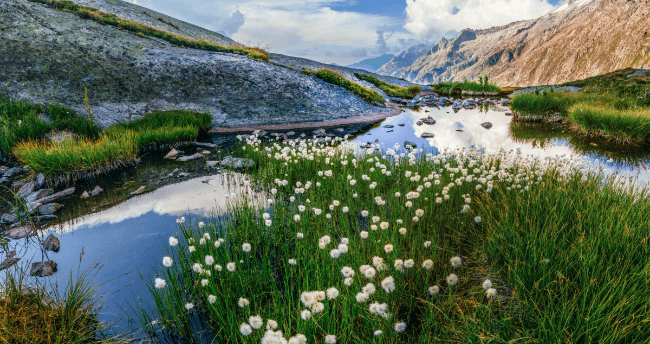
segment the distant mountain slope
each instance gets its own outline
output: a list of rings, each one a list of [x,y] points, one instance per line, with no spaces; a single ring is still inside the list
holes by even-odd
[[[517,22],[485,30],[463,30],[460,35],[449,41],[444,39],[410,65],[391,71],[388,75],[405,78],[414,82],[429,83],[452,80],[475,79],[483,75],[489,75],[491,79],[502,85],[521,86],[559,83],[570,80],[580,79],[628,67],[641,68],[650,68],[650,6],[647,0],[568,0],[556,10],[538,19]],[[392,69],[385,65],[378,72]]]
[[[388,75],[393,75],[393,73],[401,68],[407,67],[413,64],[418,58],[427,53],[430,48],[426,45],[422,44],[420,45],[412,46],[400,54],[394,57],[378,69],[377,73]]]
[[[378,57],[363,60],[357,63],[346,66],[352,68],[362,69],[370,72],[374,72],[382,66],[391,60],[395,56],[392,54],[385,54]]]

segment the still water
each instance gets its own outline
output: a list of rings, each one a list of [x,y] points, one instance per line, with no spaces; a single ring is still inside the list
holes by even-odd
[[[61,250],[57,253],[48,252],[47,258],[57,261],[59,272],[45,280],[49,283],[57,282],[62,289],[72,271],[99,264],[103,266],[94,279],[105,301],[99,319],[112,325],[111,333],[130,332],[136,337],[143,337],[137,330],[139,323],[132,307],[147,304],[150,300],[146,286],[138,272],[146,279],[153,279],[152,268],[160,265],[168,237],[177,233],[176,219],[182,216],[207,214],[216,209],[224,210],[228,195],[247,177],[234,174],[225,175],[203,170],[203,162],[179,163],[164,162],[147,164],[116,179],[105,180],[100,184],[107,191],[98,199],[85,200],[77,198],[67,203],[60,217],[62,222],[47,228],[43,235],[54,233],[61,238]],[[520,149],[522,153],[543,157],[561,155],[576,156],[602,169],[604,173],[631,177],[637,185],[647,185],[650,181],[648,170],[650,159],[650,149],[643,147],[622,148],[574,135],[561,125],[512,123],[512,116],[505,116],[505,109],[496,110],[484,108],[454,112],[451,108],[432,108],[424,107],[417,110],[405,110],[402,114],[383,120],[351,139],[361,143],[377,143],[387,148],[409,141],[426,150],[435,153],[446,148],[464,147],[485,150]],[[46,258],[35,243],[10,243],[18,249],[24,267],[29,260],[40,261]],[[180,178],[176,183],[162,186],[152,181],[168,174],[170,169],[187,168],[195,172],[186,179]],[[417,125],[418,119],[431,116],[437,123]],[[129,193],[146,184],[145,193],[136,196]],[[433,138],[421,138],[424,132],[433,134]],[[482,126],[486,121],[493,125],[488,129]],[[78,258],[83,251],[81,265]]]

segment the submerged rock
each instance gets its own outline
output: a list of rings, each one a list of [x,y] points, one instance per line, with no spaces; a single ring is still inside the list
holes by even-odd
[[[75,193],[75,189],[76,188],[72,187],[59,192],[58,192],[46,197],[36,200],[39,202],[43,204],[45,204],[64,197],[69,196]]]
[[[37,222],[42,222],[54,220],[58,217],[55,215],[41,215],[37,217],[32,217],[32,221]]]
[[[0,271],[7,269],[17,263],[22,258],[8,258],[1,263],[0,264]]]
[[[179,161],[184,162],[201,158],[205,157],[200,153],[197,153],[189,156],[182,156],[177,159]]]
[[[33,234],[33,227],[30,225],[27,225],[23,226],[12,228],[6,231],[5,231],[4,235],[14,240],[16,240],[24,238]]]
[[[43,262],[32,263],[31,271],[31,275],[38,277],[45,277],[50,276],[57,271],[57,263],[51,260]]]
[[[421,137],[424,138],[433,138],[434,136],[434,134],[432,133],[428,133],[426,132],[422,134]]]
[[[49,251],[58,252],[60,248],[60,239],[52,234],[50,234],[47,238],[43,240],[42,245],[43,248],[47,251]]]
[[[394,125],[385,125],[382,127],[387,128],[394,128]]]
[[[488,122],[484,122],[486,123],[483,123],[480,125],[486,129],[490,129],[493,126],[492,123]]]
[[[41,189],[25,197],[25,201],[28,202],[33,202],[41,199],[48,196],[52,195],[55,191],[51,189]]]
[[[404,141],[404,147],[410,146],[410,148],[417,148],[417,144],[414,143],[410,141]]]
[[[104,191],[101,187],[97,186],[91,191],[91,196],[93,197],[97,196],[103,192]]]
[[[221,163],[221,166],[235,169],[250,168],[254,166],[254,161],[250,159],[240,158],[235,158],[228,156],[229,157],[225,157]]]
[[[176,149],[172,149],[164,158],[165,159],[175,159],[177,155],[181,154]]]
[[[210,148],[216,148],[217,146],[216,144],[212,143],[194,142],[192,142],[191,145],[194,146]]]
[[[38,214],[41,215],[52,215],[56,212],[61,208],[63,207],[63,205],[58,203],[48,203],[50,204],[43,205],[39,207],[38,208]]]

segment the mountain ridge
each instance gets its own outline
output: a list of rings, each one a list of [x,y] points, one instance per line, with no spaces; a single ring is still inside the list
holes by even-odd
[[[450,40],[442,39],[425,54],[421,54],[411,65],[395,68],[391,61],[377,71],[380,73],[421,83],[435,83],[445,81],[472,80],[485,75],[501,85],[524,86],[547,83],[559,83],[575,79],[580,79],[628,67],[642,68],[650,66],[650,25],[646,15],[650,15],[647,0],[567,0],[555,10],[539,18],[514,22],[501,26],[480,30],[465,29],[456,37]],[[470,37],[469,31],[474,34],[475,38]]]

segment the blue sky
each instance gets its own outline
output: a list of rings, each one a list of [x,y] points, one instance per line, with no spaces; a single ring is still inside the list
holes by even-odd
[[[387,53],[397,54],[415,44],[434,44],[443,37],[450,38],[464,28],[482,29],[507,24],[514,21],[537,18],[555,9],[562,0],[182,0],[124,0],[224,34],[242,43],[266,46],[273,52],[303,57],[323,62],[346,65]]]

